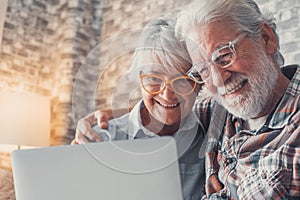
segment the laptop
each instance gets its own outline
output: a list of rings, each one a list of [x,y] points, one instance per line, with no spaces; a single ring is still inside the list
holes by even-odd
[[[161,137],[159,138],[132,140],[127,140],[97,143],[91,143],[83,145],[69,145],[48,147],[35,149],[17,150],[12,152],[12,165],[16,196],[17,200],[91,200],[101,199],[106,200],[182,200],[182,194],[177,157],[176,144],[175,140],[170,137]]]

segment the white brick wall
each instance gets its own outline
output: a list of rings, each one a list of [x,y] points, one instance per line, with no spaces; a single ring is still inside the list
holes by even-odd
[[[183,1],[173,0],[158,1],[152,0],[141,1],[115,0],[106,1],[103,18],[102,40],[106,41],[111,35],[122,35],[123,31],[138,27],[142,28],[149,20],[168,13],[176,14],[178,10],[182,10],[188,4],[192,2],[192,0],[187,0]],[[270,12],[272,12],[277,20],[278,32],[280,37],[281,51],[284,56],[285,56],[286,64],[300,63],[300,10],[300,0],[258,0],[256,1],[262,10],[266,9]],[[133,49],[138,35],[131,37],[119,37],[118,40],[103,45],[100,60],[100,62],[105,65],[100,67],[105,68],[108,74],[111,70],[115,73],[113,77],[110,75],[101,77],[101,80],[105,83],[107,78],[107,84],[101,84],[99,87],[98,104],[98,108],[107,107],[111,102],[111,98],[110,94],[113,93],[113,87],[108,82],[112,82],[114,83],[124,70],[120,68],[126,66],[128,67],[130,63],[130,58],[126,61],[112,61],[119,55],[120,55],[129,49]],[[120,98],[120,103],[114,105],[123,105],[122,103],[123,99]],[[115,62],[114,64],[110,66],[105,64]]]
[[[37,0],[33,1],[9,0],[8,5],[9,9],[6,14],[0,56],[0,89],[7,88],[14,90],[25,90],[52,97],[52,124],[53,144],[62,141],[66,143],[73,137],[76,120],[95,109],[94,103],[96,100],[98,108],[105,107],[111,103],[111,95],[114,91],[114,86],[129,66],[132,51],[135,46],[139,31],[132,31],[141,28],[151,19],[164,15],[174,15],[180,10],[194,0],[82,0],[55,0],[51,1]],[[281,50],[286,59],[286,64],[300,63],[300,0],[256,0],[261,8],[265,8],[274,13],[278,23],[278,32],[280,36]],[[114,106],[119,107],[127,106],[123,95],[114,100]],[[122,87],[125,92],[130,92],[131,83]],[[98,74],[99,70],[96,66],[100,56],[100,71],[104,74]],[[75,113],[72,105],[71,99],[76,101]],[[72,91],[74,84],[74,78],[77,84],[76,90]],[[85,60],[89,53],[92,58]],[[65,134],[68,140],[62,140]],[[99,95],[94,96],[96,89]],[[139,97],[136,93],[133,99]],[[80,69],[81,74],[76,76]],[[94,55],[90,54],[94,50]]]
[[[291,64],[300,63],[300,0],[257,0],[261,8],[270,10],[274,15],[276,19],[277,25],[277,29],[280,37],[281,51],[285,58],[285,64]]]

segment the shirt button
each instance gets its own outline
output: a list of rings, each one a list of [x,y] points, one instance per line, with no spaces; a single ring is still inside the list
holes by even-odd
[[[221,197],[222,199],[226,199],[227,197],[227,195],[224,191],[222,194],[221,192]]]
[[[267,177],[266,173],[262,173],[261,175],[262,179],[266,179]]]

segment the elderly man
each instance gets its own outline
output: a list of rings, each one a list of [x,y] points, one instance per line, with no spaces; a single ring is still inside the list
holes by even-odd
[[[208,198],[243,199],[300,199],[300,193],[300,115],[299,111],[300,103],[300,66],[288,66],[281,71],[280,67],[283,63],[283,58],[279,51],[278,37],[272,16],[262,14],[255,2],[251,0],[201,0],[191,8],[180,14],[177,23],[177,31],[182,34],[193,63],[189,75],[197,81],[205,84],[206,90],[215,100],[229,111],[224,125],[222,138],[212,138],[209,143],[206,161],[206,192]],[[212,100],[198,104],[202,118],[205,118],[206,112]],[[203,80],[197,79],[199,74]]]
[[[199,117],[206,128],[210,125],[206,157],[206,198],[211,199],[300,199],[300,111],[300,67],[296,65],[282,67],[284,60],[279,51],[279,42],[275,23],[271,15],[264,15],[253,0],[199,0],[189,9],[180,14],[177,23],[177,31],[185,42],[194,66],[189,70],[188,75],[196,81],[205,84],[203,91],[209,93],[212,98],[196,102],[199,112]],[[76,133],[77,141],[85,137],[97,139],[98,137],[90,129],[90,125],[95,125],[96,112],[81,120]],[[216,102],[223,106],[229,113],[218,116],[220,121],[215,121],[209,117]],[[108,115],[104,111],[98,118]],[[215,128],[218,123],[220,128]]]

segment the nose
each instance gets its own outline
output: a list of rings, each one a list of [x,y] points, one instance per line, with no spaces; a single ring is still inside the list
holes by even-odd
[[[219,87],[224,87],[224,84],[229,77],[231,76],[229,71],[226,69],[219,68],[215,66],[212,66],[211,69],[211,79],[214,86]]]
[[[176,97],[175,91],[171,88],[170,84],[167,84],[163,90],[159,93],[164,99],[171,99],[175,97]]]

